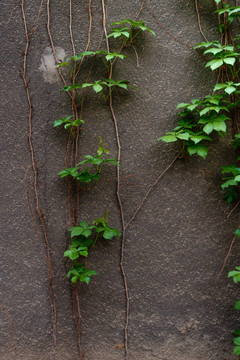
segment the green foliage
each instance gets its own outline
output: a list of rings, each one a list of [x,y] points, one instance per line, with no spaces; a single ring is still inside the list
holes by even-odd
[[[79,112],[75,110],[82,104],[85,97],[85,93],[84,89],[91,88],[96,94],[101,94],[105,101],[115,92],[118,96],[118,91],[122,90],[137,89],[130,84],[128,80],[116,80],[111,78],[113,66],[116,60],[123,60],[127,57],[118,51],[112,52],[100,49],[96,51],[85,51],[67,58],[66,61],[61,62],[56,66],[60,68],[65,67],[69,72],[69,76],[71,81],[71,85],[65,85],[62,91],[72,93],[72,99],[74,107],[74,114]],[[71,236],[71,243],[63,255],[72,261],[73,265],[67,275],[71,279],[72,283],[84,282],[88,284],[92,276],[97,274],[96,272],[87,268],[83,261],[83,259],[88,257],[89,253],[100,238],[111,240],[115,237],[120,237],[120,231],[108,225],[108,212],[101,218],[95,219],[91,225],[85,221],[81,221],[78,226],[74,226],[69,229]],[[101,137],[99,137],[100,143],[96,155],[85,155],[83,160],[74,167],[64,169],[57,174],[62,178],[68,177],[80,184],[93,184],[97,182],[104,165],[108,163],[116,166],[120,166],[117,160],[107,156],[111,153],[105,148]],[[115,26],[121,25],[121,28],[114,28],[108,37],[123,38],[121,49],[128,45],[132,44],[135,38],[143,31],[147,31],[154,35],[156,35],[150,28],[146,26],[142,20],[136,21],[129,19],[128,19],[111,24]],[[83,61],[90,57],[95,57],[100,58],[104,66],[104,77],[107,68],[108,77],[83,83],[78,83],[80,71]],[[63,126],[66,129],[70,129],[71,133],[75,134],[74,129],[76,129],[85,122],[80,118],[75,118],[71,115],[54,121],[53,127]]]
[[[120,237],[120,232],[116,229],[109,226],[107,221],[108,219],[108,213],[105,213],[103,217],[95,219],[90,226],[87,221],[80,221],[79,225],[70,228],[69,230],[71,234],[71,243],[68,249],[64,252],[64,256],[68,258],[73,261],[73,265],[67,275],[69,279],[71,276],[71,280],[74,284],[79,281],[89,284],[92,275],[97,275],[96,271],[90,270],[82,263],[82,257],[87,258],[90,252],[96,244],[99,239],[103,238],[111,241],[115,237]]]
[[[230,82],[216,84],[214,88],[214,92],[219,90],[223,90],[225,92],[229,95],[234,94],[232,93],[240,94],[240,91],[236,88],[240,87],[240,83],[235,83],[232,81],[228,81]]]
[[[73,115],[71,115],[64,118],[59,119],[55,121],[53,127],[57,127],[61,125],[64,125],[65,130],[66,129],[74,127],[78,127],[79,125],[84,123],[84,121],[80,118],[73,120],[72,121]]]
[[[107,79],[103,81],[102,80],[98,80],[93,83],[89,83],[77,84],[73,83],[73,84],[69,86],[65,86],[62,90],[63,91],[67,91],[88,88],[86,87],[91,87],[95,92],[96,93],[101,93],[105,101],[108,99],[110,93],[114,90],[117,92],[117,88],[121,88],[127,90],[130,88],[137,90],[134,86],[130,85],[128,80],[121,80]],[[110,92],[109,91],[105,92],[104,93],[104,88],[108,89],[111,88]]]
[[[214,130],[221,136],[226,133],[226,121],[231,119],[223,113],[229,113],[227,100],[226,100],[223,94],[213,95],[207,95],[204,100],[194,99],[189,103],[180,103],[177,107],[177,109],[184,109],[179,114],[180,120],[177,127],[175,127],[173,132],[167,132],[165,136],[161,137],[157,140],[161,140],[165,142],[174,142],[179,140],[182,144],[182,149],[184,153],[185,148],[189,154],[192,155],[196,154],[204,158],[207,157],[208,149],[205,145],[205,141],[212,141],[210,135]]]
[[[76,167],[64,169],[57,174],[62,178],[69,176],[81,183],[89,183],[94,182],[98,180],[104,164],[109,163],[116,166],[119,166],[118,162],[114,159],[105,157],[110,153],[109,150],[105,149],[103,146],[102,138],[99,136],[100,142],[99,147],[97,151],[97,155],[94,156],[90,155],[84,155],[85,160],[81,161]],[[80,166],[88,164],[92,167],[88,167],[82,170]]]
[[[211,137],[214,132],[221,136],[225,135],[227,131],[227,121],[231,120],[233,128],[235,132],[232,142],[234,149],[239,150],[240,146],[240,133],[236,133],[237,124],[235,119],[240,105],[239,59],[240,53],[236,50],[240,49],[240,34],[228,45],[229,27],[235,18],[240,17],[240,6],[231,7],[226,3],[219,0],[215,0],[216,4],[222,4],[223,8],[217,10],[220,22],[219,29],[222,35],[221,42],[217,41],[205,42],[196,45],[195,49],[204,48],[204,55],[212,57],[206,62],[206,67],[210,67],[212,71],[218,70],[218,78],[222,77],[222,83],[217,83],[214,87],[213,94],[205,96],[204,100],[194,99],[189,103],[181,103],[176,107],[182,111],[178,114],[180,118],[176,127],[158,139],[167,143],[176,142],[180,142],[183,156],[186,151],[191,155],[196,154],[204,158],[207,156],[208,150],[206,146],[206,142],[211,141]],[[239,198],[240,170],[239,165],[222,166],[222,171],[224,183],[220,186],[225,190],[224,198],[230,203]],[[233,353],[240,356],[240,329],[235,332],[234,344],[235,344]],[[229,272],[228,277],[232,277],[235,283],[240,282],[240,267],[236,267],[234,271]],[[234,308],[240,311],[240,300],[235,302]],[[240,228],[235,231],[235,235],[240,237]],[[240,161],[239,154],[236,161]],[[224,76],[227,81],[224,83]],[[222,15],[223,23],[221,20]]]
[[[235,18],[240,17],[240,6],[232,7],[229,6],[229,4],[223,4],[223,8],[216,10],[216,11],[219,15],[226,14],[227,14],[229,22],[230,23],[232,23]]]
[[[223,166],[222,169],[222,174],[228,174],[228,176],[223,176],[224,183],[221,185],[222,189],[226,190],[224,197],[227,201],[229,203],[231,203],[239,198],[239,193],[240,173],[240,167],[236,165],[231,165],[227,166]],[[239,133],[235,135],[234,140],[232,140],[233,146],[235,149],[239,147],[240,147],[240,133]]]
[[[101,50],[97,51],[86,51],[71,57],[67,58],[67,60],[58,64],[57,67],[61,67],[65,66],[70,67],[72,63],[72,62],[76,62],[83,59],[84,57],[89,56],[104,56],[104,58],[108,61],[112,60],[115,58],[121,59],[122,60],[126,58],[126,56],[122,54],[120,54],[116,52],[109,52],[105,50]]]
[[[240,53],[236,52],[233,46],[231,45],[221,45],[220,42],[216,41],[211,41],[213,42],[203,42],[196,45],[195,48],[196,49],[203,47],[208,49],[204,51],[204,55],[208,54],[212,55],[214,59],[210,61],[207,62],[206,67],[210,67],[213,71],[226,64],[229,66],[233,66],[240,55]]]
[[[234,283],[236,283],[236,284],[240,282],[240,266],[235,267],[235,270],[228,272],[228,277],[233,279]],[[233,339],[235,346],[233,352],[236,355],[240,355],[240,329],[233,332],[235,333],[233,334],[238,336]],[[234,307],[235,310],[240,310],[240,300],[239,300],[235,302]],[[235,236],[236,234],[239,238],[240,236],[240,228],[238,228],[235,232]]]
[[[142,32],[147,30],[149,32],[154,36],[155,36],[155,32],[145,25],[145,24],[142,20],[136,21],[129,19],[125,19],[121,21],[116,21],[111,24],[112,26],[123,25],[123,27],[119,28],[115,27],[111,29],[111,33],[108,36],[109,39],[111,37],[116,38],[120,38],[124,41],[124,45],[128,45],[132,44],[138,35]]]

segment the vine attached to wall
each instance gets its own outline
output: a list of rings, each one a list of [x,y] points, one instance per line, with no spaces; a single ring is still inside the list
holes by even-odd
[[[240,104],[240,34],[233,35],[238,23],[240,15],[240,6],[231,6],[225,1],[219,0],[215,0],[219,22],[218,29],[220,33],[220,40],[208,41],[201,27],[200,18],[197,1],[196,4],[200,31],[206,41],[196,45],[195,49],[198,51],[203,48],[204,50],[203,54],[207,57],[206,67],[217,73],[217,83],[214,87],[212,93],[207,95],[203,100],[198,99],[194,99],[187,103],[180,103],[177,107],[180,111],[178,124],[173,130],[168,132],[158,139],[167,143],[176,142],[180,143],[180,152],[181,156],[191,155],[197,155],[205,159],[209,151],[208,144],[213,141],[214,132],[221,137],[229,134],[228,127],[232,135],[232,140],[230,140],[236,155],[236,163],[222,167],[223,181],[221,187],[224,192],[223,197],[230,204],[235,203],[228,217],[236,210],[240,203],[239,197],[240,193],[239,187],[240,181]],[[240,330],[236,330],[234,341],[235,346],[233,351],[235,355],[240,355]],[[240,237],[240,224],[239,224],[220,273],[221,275],[229,256],[236,237]],[[240,282],[240,268],[238,265],[235,270],[230,272],[228,276],[233,278],[234,283]],[[240,299],[235,304],[235,309],[240,310]]]
[[[80,316],[79,298],[78,291],[82,282],[89,284],[91,278],[96,272],[87,268],[87,257],[100,239],[110,240],[120,236],[120,231],[108,225],[108,219],[109,213],[103,210],[104,214],[102,218],[97,218],[91,223],[85,220],[78,223],[79,191],[90,191],[97,183],[104,168],[107,164],[117,166],[117,185],[116,194],[120,212],[122,227],[122,237],[120,268],[123,276],[126,300],[126,318],[124,334],[125,358],[128,354],[128,329],[130,302],[126,274],[124,267],[124,257],[125,231],[130,222],[126,226],[120,191],[120,175],[121,147],[117,120],[113,106],[113,98],[121,96],[121,92],[136,88],[127,80],[115,79],[113,75],[114,66],[117,60],[125,60],[127,56],[121,53],[128,47],[133,47],[138,63],[139,63],[138,55],[135,46],[135,40],[144,30],[154,35],[156,34],[141,20],[126,19],[113,22],[111,32],[107,34],[106,19],[106,10],[104,1],[102,0],[103,22],[103,30],[106,42],[106,50],[99,47],[96,51],[89,51],[88,47],[84,52],[76,54],[72,34],[73,55],[57,65],[59,70],[63,67],[68,70],[69,79],[71,84],[67,86],[65,78],[63,90],[72,98],[72,114],[54,121],[54,127],[63,126],[68,132],[68,142],[65,160],[65,168],[57,174],[62,178],[67,178],[68,184],[68,199],[72,225],[70,229],[71,239],[64,255],[74,263],[67,275],[74,285],[73,292],[75,294],[78,311],[78,317],[74,314],[75,321],[78,329],[80,357],[84,357],[81,345]],[[109,158],[109,152],[103,144],[103,139],[99,135],[100,143],[96,155],[85,155],[83,160],[79,162],[78,157],[78,140],[82,125],[86,121],[81,118],[84,100],[91,90],[100,96],[104,104],[108,104],[113,119],[118,149],[117,159]],[[90,81],[96,58],[102,58],[102,75],[101,79]],[[79,75],[86,58],[91,58],[92,62],[89,68],[85,83],[79,83]],[[110,38],[116,39],[117,50],[110,50]],[[67,159],[72,140],[72,154],[70,158],[71,167],[67,167]],[[143,3],[138,15],[142,12]],[[75,206],[72,205],[75,198]],[[78,109],[81,108],[80,116]],[[76,194],[73,189],[77,189]]]

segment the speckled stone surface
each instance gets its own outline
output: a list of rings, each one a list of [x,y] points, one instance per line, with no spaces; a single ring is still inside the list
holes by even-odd
[[[238,313],[232,309],[238,296],[236,287],[227,278],[228,271],[238,264],[239,243],[235,243],[227,265],[219,279],[218,276],[238,222],[236,211],[228,220],[227,215],[231,208],[222,200],[220,167],[233,161],[232,149],[224,139],[216,139],[206,160],[194,157],[178,160],[152,191],[145,204],[126,232],[125,263],[131,302],[129,324],[129,360],[232,360],[232,332],[238,326]],[[130,218],[151,184],[176,156],[178,149],[174,144],[157,143],[157,138],[172,129],[177,120],[176,107],[178,103],[208,94],[216,80],[210,71],[204,68],[204,60],[191,48],[202,39],[198,26],[194,1],[184,0],[172,1],[152,0],[146,2],[141,16],[156,33],[156,39],[146,32],[136,45],[139,58],[139,68],[133,48],[126,49],[127,60],[117,64],[114,74],[116,78],[129,79],[139,90],[122,96],[121,101],[115,100],[114,107],[119,126],[122,149],[121,176],[121,193],[126,221]],[[40,225],[37,220],[37,239],[34,233],[27,200],[28,187],[31,205],[33,201],[31,166],[28,144],[28,108],[25,91],[19,73],[23,60],[22,51],[25,45],[24,28],[19,5],[14,9],[11,20],[7,22],[15,1],[4,1],[1,17],[1,110],[2,114],[1,149],[1,260],[0,305],[7,310],[14,323],[18,360],[53,360],[52,312],[44,242]],[[53,121],[71,112],[71,104],[66,95],[60,91],[62,87],[52,61],[50,44],[46,28],[47,19],[46,4],[44,0],[38,28],[31,41],[27,63],[27,71],[33,107],[33,142],[38,173],[40,206],[44,214],[50,244],[57,311],[57,337],[56,360],[79,360],[76,329],[72,316],[72,298],[63,256],[67,240],[68,219],[66,183],[55,175],[63,169],[66,146],[66,133],[52,128]],[[125,321],[125,300],[123,283],[119,267],[120,257],[120,239],[109,243],[99,244],[89,258],[89,266],[98,272],[88,287],[83,285],[80,292],[82,343],[86,360],[124,360],[122,344]],[[85,122],[80,137],[80,156],[95,152],[100,134],[114,157],[117,151],[113,124],[108,106],[94,95],[86,99],[83,114]],[[107,167],[100,182],[91,192],[81,194],[79,211],[81,219],[92,220],[109,209],[112,226],[120,227],[119,211],[115,194],[115,169]],[[59,58],[72,54],[69,32],[69,2],[52,0],[50,4],[52,36]],[[73,35],[78,53],[85,49],[88,35],[88,2],[73,0]],[[135,17],[142,3],[137,0],[110,0],[108,10],[108,24],[115,20]],[[12,329],[6,313],[0,309],[0,360],[14,360]],[[215,40],[216,30],[211,2],[200,1],[200,11],[203,29],[210,40]],[[93,24],[90,50],[96,50],[102,34],[101,0],[92,0]],[[40,1],[26,0],[25,9],[30,30],[34,25]]]

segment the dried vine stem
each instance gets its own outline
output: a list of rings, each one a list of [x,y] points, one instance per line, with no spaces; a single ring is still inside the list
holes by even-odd
[[[3,307],[0,303],[0,309],[5,313],[8,318],[11,325],[13,341],[14,352],[14,356],[16,360],[18,357],[18,355],[16,343],[16,338],[14,324],[11,316],[4,306]]]
[[[142,0],[142,3],[139,11],[135,18],[135,21],[139,18],[142,13],[144,9],[144,6],[147,1],[148,0]]]
[[[208,40],[204,33],[202,29],[201,22],[200,14],[199,9],[199,7],[198,0],[195,0],[195,6],[197,14],[198,24],[201,35],[202,35],[206,42],[208,42]]]
[[[228,259],[231,253],[232,249],[233,246],[236,239],[236,236],[234,236],[232,240],[227,254],[225,258],[221,269],[218,275],[218,279],[220,277],[226,265]]]
[[[156,24],[166,32],[166,34],[167,34],[176,42],[177,42],[182,45],[191,49],[193,49],[193,47],[189,44],[179,39],[172,34],[167,30],[165,26],[162,25],[154,13],[155,12],[151,12],[151,16],[152,16]]]
[[[181,153],[181,150],[177,155],[167,167],[157,178],[150,186],[148,190],[135,211],[128,223],[126,224],[125,229],[126,230],[135,218],[138,213],[147,199],[149,195],[153,189],[158,183],[160,180],[168,170],[172,167],[179,157]]]
[[[32,142],[32,125],[33,107],[30,94],[29,85],[30,80],[27,80],[27,58],[29,50],[30,42],[31,38],[36,31],[38,27],[38,23],[43,2],[43,0],[41,1],[37,17],[36,24],[31,33],[29,33],[27,23],[24,6],[25,0],[21,0],[21,9],[24,26],[26,43],[25,47],[23,63],[23,69],[20,73],[21,78],[22,77],[27,98],[29,108],[28,121],[28,131],[29,129],[28,140],[29,145],[31,160],[31,166],[33,171],[34,179],[34,187],[35,209],[42,227],[46,250],[47,264],[51,297],[52,301],[53,313],[53,356],[55,360],[56,349],[57,315],[55,296],[53,288],[53,280],[51,264],[51,259],[50,248],[43,214],[39,206],[38,181],[37,169],[36,165],[35,160],[34,150]]]
[[[239,205],[240,204],[240,200],[239,200],[236,205],[232,208],[230,212],[228,213],[227,218],[229,218],[234,211]]]
[[[122,229],[121,244],[120,267],[123,279],[126,301],[126,314],[124,332],[124,340],[125,356],[126,360],[128,356],[128,329],[129,321],[130,301],[126,274],[124,266],[124,260],[125,238],[125,222],[123,206],[120,194],[120,170],[118,166],[117,169],[116,193],[118,203],[120,211],[121,223]],[[121,146],[119,134],[118,123],[113,107],[112,98],[112,94],[109,90],[109,106],[112,117],[114,124],[115,131],[118,150],[117,160],[120,165],[121,159]],[[106,25],[106,17],[105,2],[106,1],[102,0],[103,25],[104,32],[106,40],[107,51],[110,52],[109,41],[108,41]],[[111,78],[113,69],[113,62],[111,62],[110,70],[109,74],[109,78]]]
[[[12,7],[9,17],[7,21],[7,23],[8,25],[10,21],[17,6],[17,4],[19,1],[20,0],[15,0],[15,1]]]
[[[75,50],[75,46],[73,38],[72,27],[72,0],[69,0],[69,15],[70,13],[69,18],[70,18],[69,25],[70,38],[72,46],[73,52],[74,57],[76,54]]]

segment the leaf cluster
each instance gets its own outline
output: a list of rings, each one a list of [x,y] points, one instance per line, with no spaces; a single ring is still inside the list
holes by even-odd
[[[221,186],[222,189],[226,191],[223,198],[227,200],[228,203],[231,203],[239,198],[239,193],[240,173],[240,167],[236,165],[232,164],[234,165],[224,166],[222,168],[222,174],[227,174],[227,176],[223,175],[225,176],[223,178],[224,182]],[[239,133],[235,135],[234,140],[232,140],[233,146],[235,149],[239,147],[240,147],[240,133]],[[240,155],[237,159],[239,161],[240,159]]]
[[[213,41],[211,42],[204,42],[200,43],[195,46],[195,50],[196,49],[203,47],[208,49],[204,51],[204,55],[209,54],[214,58],[214,59],[207,62],[205,67],[210,67],[212,71],[213,71],[219,68],[225,64],[229,66],[233,66],[240,55],[240,53],[236,52],[233,45],[221,45],[219,41]]]
[[[225,3],[224,5],[223,3],[223,8],[216,10],[216,13],[220,14],[218,15],[227,14],[228,19],[229,23],[231,23],[235,20],[233,19],[240,17],[240,6],[238,6],[232,7],[228,5],[230,4]],[[218,2],[215,0],[218,4],[220,1],[220,0]]]
[[[186,149],[189,154],[192,155],[196,154],[204,158],[208,155],[208,149],[205,145],[205,141],[212,141],[210,135],[213,131],[217,132],[220,136],[226,133],[226,122],[230,118],[224,114],[229,112],[226,100],[225,101],[224,95],[218,94],[208,95],[203,99],[205,100],[194,99],[189,103],[180,103],[177,107],[177,109],[184,109],[179,114],[180,120],[174,130],[175,131],[168,132],[163,136],[158,139],[168,143],[169,142],[174,142],[180,140],[182,143],[183,152]]]
[[[123,25],[123,27],[119,28],[115,27],[111,29],[111,33],[108,36],[108,38],[113,37],[113,38],[117,38],[121,37],[124,41],[124,45],[128,45],[133,43],[136,38],[141,32],[146,31],[150,32],[153,36],[156,36],[155,32],[145,25],[144,21],[140,20],[136,21],[129,19],[125,19],[121,21],[116,21],[111,24],[111,26]]]
[[[233,352],[236,355],[240,355],[240,329],[235,331],[234,330],[234,335],[236,335],[238,336],[233,339],[235,346]],[[233,279],[234,283],[236,283],[236,284],[240,282],[240,266],[235,267],[235,270],[228,272],[228,277]],[[240,310],[240,299],[236,301],[234,307],[235,310]],[[240,228],[238,228],[235,232],[235,236],[236,234],[239,238],[240,236]]]
[[[74,127],[78,127],[79,125],[85,123],[83,122],[85,121],[80,118],[73,120],[73,115],[72,115],[56,120],[55,120],[53,124],[54,124],[53,127],[57,127],[63,125],[64,125],[65,130],[66,129],[70,128],[71,130]]]
[[[99,137],[100,141],[99,147],[95,156],[89,155],[85,155],[83,160],[75,167],[71,168],[67,168],[59,172],[58,175],[62,178],[69,176],[81,183],[90,183],[98,180],[104,164],[109,163],[116,166],[120,166],[119,165],[116,159],[108,158],[107,159],[106,155],[110,154],[109,150],[105,149],[103,145],[102,139],[103,138]],[[81,166],[87,164],[91,166],[86,168],[82,169],[81,170]]]
[[[134,86],[130,85],[128,80],[116,80],[109,78],[110,79],[102,80],[98,80],[93,83],[87,83],[79,84],[73,83],[73,84],[69,86],[64,86],[63,90],[61,91],[66,91],[79,89],[83,89],[89,87],[91,87],[95,92],[96,93],[101,93],[105,101],[107,100],[110,94],[114,89],[117,93],[117,88],[121,88],[125,90],[127,90],[130,88],[137,90]],[[110,89],[110,91],[104,92],[104,88]]]
[[[57,65],[57,67],[61,67],[66,66],[70,67],[72,63],[73,62],[71,61],[76,62],[83,59],[84,57],[89,56],[104,56],[107,61],[113,60],[114,58],[118,58],[122,60],[127,57],[125,55],[115,52],[109,52],[105,50],[100,50],[96,51],[86,51],[76,55],[70,57],[65,60],[67,61],[62,62]]]
[[[64,256],[68,258],[73,261],[73,266],[68,273],[67,276],[74,283],[78,281],[83,282],[89,284],[92,275],[97,275],[96,271],[90,270],[81,262],[81,257],[87,258],[90,250],[94,247],[98,240],[102,238],[109,240],[111,240],[115,237],[120,237],[120,232],[116,229],[109,226],[107,221],[108,217],[108,212],[102,218],[98,218],[93,221],[91,225],[85,221],[81,221],[78,226],[71,227],[69,230],[71,234],[71,243],[68,249],[64,252]]]

